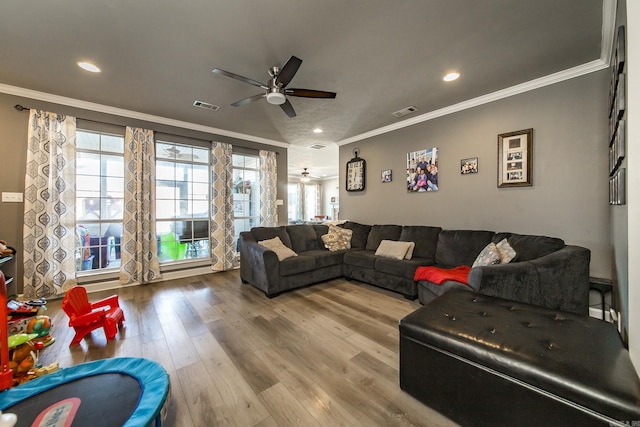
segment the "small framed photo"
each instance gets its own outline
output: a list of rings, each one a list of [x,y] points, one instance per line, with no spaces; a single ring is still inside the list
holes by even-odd
[[[497,175],[499,188],[527,186],[532,186],[532,156],[533,128],[500,134],[498,136],[498,168]]]
[[[469,158],[460,160],[460,172],[462,175],[473,174],[478,173],[478,158],[476,157],[474,158]]]
[[[381,172],[381,182],[383,183],[387,183],[392,181],[392,170],[384,170],[382,171]]]

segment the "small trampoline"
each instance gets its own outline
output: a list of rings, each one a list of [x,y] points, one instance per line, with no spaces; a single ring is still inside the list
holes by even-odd
[[[14,413],[19,417],[16,426],[36,427],[55,426],[91,427],[138,426],[142,427],[153,426],[160,427],[166,415],[169,391],[169,376],[162,366],[155,362],[141,358],[112,358],[82,364],[61,370],[33,380],[16,387],[0,392],[0,408],[2,412]]]

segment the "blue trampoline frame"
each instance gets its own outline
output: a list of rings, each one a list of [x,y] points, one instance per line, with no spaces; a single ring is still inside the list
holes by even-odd
[[[60,385],[80,379],[101,374],[118,373],[135,378],[141,387],[141,394],[135,410],[123,427],[148,427],[155,419],[155,427],[162,426],[161,412],[167,401],[170,389],[169,375],[163,367],[156,362],[142,358],[121,357],[89,362],[60,370],[51,374],[40,377],[16,387],[0,392],[0,410],[2,411],[16,404]]]

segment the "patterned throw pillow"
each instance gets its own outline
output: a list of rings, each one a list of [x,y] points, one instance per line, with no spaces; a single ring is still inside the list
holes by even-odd
[[[479,266],[483,266],[499,264],[501,263],[501,257],[495,243],[489,243],[480,253],[477,257],[472,266],[472,268]]]
[[[332,251],[345,250],[351,248],[351,239],[353,232],[352,230],[330,225],[329,230],[327,234],[320,236],[326,248]]]
[[[258,243],[263,246],[275,252],[277,256],[279,261],[283,261],[283,260],[291,257],[298,256],[293,250],[284,245],[284,244],[278,236],[271,239],[260,241]]]
[[[511,247],[506,238],[496,244],[497,249],[500,254],[501,258],[501,263],[504,264],[508,263],[515,258],[516,254],[515,250]]]

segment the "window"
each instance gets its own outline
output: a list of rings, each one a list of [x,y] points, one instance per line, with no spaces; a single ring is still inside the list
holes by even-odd
[[[120,248],[122,232],[124,185],[124,160],[123,156],[124,142],[123,136],[77,130],[76,138],[76,271],[82,271],[120,267]]]
[[[160,264],[179,260],[209,257],[209,194],[210,190],[209,177],[209,149],[163,141],[157,141],[156,147],[156,231],[159,237],[158,257]]]
[[[247,231],[260,224],[260,201],[259,158],[256,156],[241,154],[232,154],[233,170],[233,184],[234,224],[236,247],[240,232]]]
[[[304,184],[304,220],[314,220],[318,214],[319,196],[319,186],[316,184]]]
[[[288,183],[288,219],[290,223],[296,223],[315,220],[317,215],[319,215],[320,195],[320,186],[316,184]]]
[[[288,223],[294,223],[302,220],[302,215],[299,197],[299,184],[295,183],[288,183]]]

